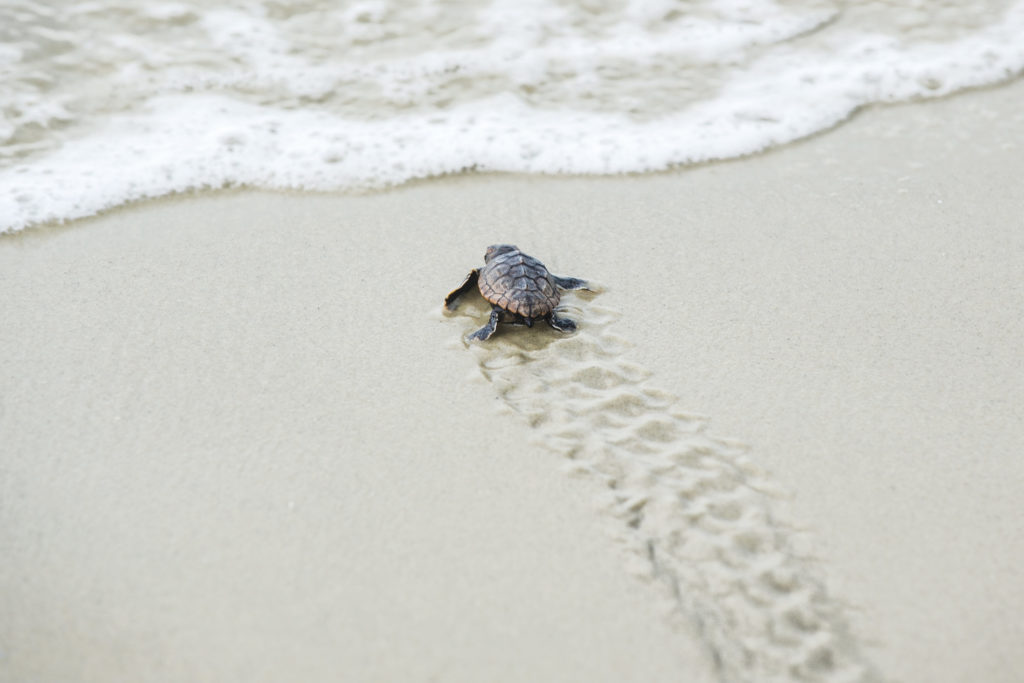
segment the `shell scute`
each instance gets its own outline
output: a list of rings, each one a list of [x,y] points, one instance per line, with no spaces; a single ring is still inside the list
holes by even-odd
[[[561,298],[552,276],[540,261],[524,254],[516,248],[496,255],[480,270],[478,287],[486,300],[514,314],[531,319],[547,316],[558,304]]]

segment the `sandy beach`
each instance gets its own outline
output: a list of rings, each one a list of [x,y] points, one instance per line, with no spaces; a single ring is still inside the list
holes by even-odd
[[[241,190],[153,200],[92,218],[0,238],[0,681],[565,681],[862,680],[1012,683],[1024,675],[1024,512],[1022,506],[1024,284],[1023,81],[938,101],[868,109],[833,131],[755,157],[652,175],[610,177],[452,176],[367,195],[289,194]],[[516,243],[560,274],[592,278],[604,292],[564,299],[581,330],[566,339],[549,330],[502,330],[483,348],[460,341],[486,317],[479,300],[442,316],[440,302],[495,241]]]

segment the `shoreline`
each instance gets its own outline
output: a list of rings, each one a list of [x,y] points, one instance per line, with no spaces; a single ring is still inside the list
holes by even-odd
[[[114,212],[158,201],[172,201],[208,195],[226,195],[249,192],[286,195],[359,197],[391,193],[407,188],[464,177],[492,179],[545,178],[569,180],[606,179],[630,179],[676,175],[696,169],[743,162],[795,146],[807,144],[820,137],[829,135],[870,112],[908,107],[913,108],[989,92],[998,92],[1015,87],[1019,89],[1024,81],[1024,73],[1017,73],[997,82],[968,86],[954,92],[931,96],[921,95],[909,100],[871,102],[860,105],[843,118],[826,127],[798,138],[779,143],[772,143],[760,149],[737,156],[711,158],[700,161],[683,162],[658,170],[615,173],[548,173],[526,174],[514,171],[479,171],[464,169],[401,181],[397,184],[378,187],[355,186],[343,189],[333,190],[258,187],[234,184],[218,187],[190,188],[158,195],[136,198],[90,214],[61,219],[30,223],[23,226],[4,229],[0,225],[0,236],[38,229],[52,230],[84,221],[109,215]]]

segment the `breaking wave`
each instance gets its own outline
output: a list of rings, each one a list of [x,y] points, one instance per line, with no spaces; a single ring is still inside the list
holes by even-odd
[[[1024,70],[1024,1],[959,2],[780,0],[592,0],[568,4],[557,0],[369,1],[342,3],[313,0],[207,3],[196,0],[142,3],[115,0],[42,2],[21,0],[0,6],[0,233],[43,222],[81,217],[133,200],[195,189],[243,185],[265,188],[323,190],[379,188],[413,179],[469,170],[539,173],[614,173],[659,170],[676,165],[750,154],[834,126],[862,105],[941,95],[1010,78]]]

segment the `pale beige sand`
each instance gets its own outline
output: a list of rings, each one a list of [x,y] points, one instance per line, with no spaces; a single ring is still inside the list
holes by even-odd
[[[443,234],[468,196],[437,186],[451,201],[433,206],[432,190],[352,200],[247,194],[153,203],[65,229],[37,231],[4,239],[0,251],[2,413],[0,471],[0,681],[621,681],[634,676],[653,681],[712,680],[704,652],[669,621],[654,592],[628,575],[594,511],[592,487],[564,476],[555,457],[527,445],[522,425],[495,415],[492,388],[469,381],[472,358],[448,347],[459,331],[432,313],[464,267]]]
[[[1024,531],[1021,392],[1024,295],[1023,82],[1011,87],[863,114],[834,132],[754,158],[655,176],[597,179],[458,177],[364,197],[294,196],[246,192],[153,202],[73,225],[0,238],[0,545],[0,680],[714,680],[713,649],[726,676],[784,680],[783,660],[824,681],[852,673],[904,681],[1018,681],[1024,668]],[[561,274],[593,277],[609,288],[597,298],[565,297],[582,330],[569,340],[538,330],[504,330],[489,346],[466,349],[456,340],[483,320],[478,302],[447,318],[437,313],[440,299],[495,240],[519,242]],[[762,493],[742,458],[676,409],[709,414],[712,432],[750,443],[749,459],[794,496],[791,505]],[[559,453],[575,455],[580,478],[567,477]],[[744,665],[744,647],[764,658]]]

